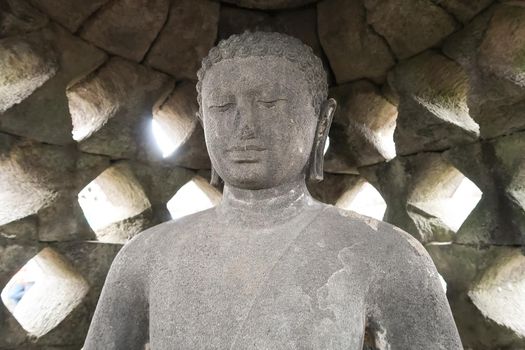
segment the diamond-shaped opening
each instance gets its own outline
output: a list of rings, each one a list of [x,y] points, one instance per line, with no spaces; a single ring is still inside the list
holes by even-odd
[[[175,195],[167,202],[167,207],[173,219],[177,219],[212,207],[218,204],[221,199],[221,194],[217,189],[212,186],[203,178],[199,176],[195,176],[177,191]]]
[[[78,304],[80,304],[89,289],[87,281],[59,254],[50,248],[44,248],[18,271],[5,286],[0,295],[3,303],[23,328],[32,336],[40,337],[46,334],[54,328],[72,312]]]
[[[482,191],[469,179],[456,169],[451,166],[440,175],[428,178],[426,181],[420,183],[418,187],[427,187],[414,191],[412,198],[417,199],[410,204],[429,214],[438,218],[454,232],[457,232],[461,226],[481,199],[482,195]],[[427,200],[418,200],[418,196],[424,197]],[[423,191],[426,194],[422,195]]]
[[[363,181],[362,183],[344,193],[336,203],[336,206],[347,210],[351,210],[363,215],[365,215],[379,220],[383,219],[387,207],[386,203],[381,195],[370,183]]]
[[[118,237],[119,233],[109,233],[107,228],[122,221],[136,217],[152,207],[142,187],[129,168],[126,164],[120,163],[107,169],[78,193],[78,201],[90,226],[97,235],[98,239],[105,242],[114,242],[119,241]],[[126,236],[130,236],[139,232],[123,232]],[[139,231],[143,228],[139,225],[134,228]],[[127,237],[121,237],[124,241]]]
[[[481,278],[471,289],[468,294],[471,299],[476,306],[484,315],[492,320],[513,330],[521,337],[525,337],[525,257],[518,248],[512,252],[508,252],[497,259],[492,263],[490,268],[486,270]]]
[[[179,147],[187,141],[196,129],[198,121],[195,115],[197,108],[195,102],[195,89],[194,85],[188,82],[183,82],[175,88],[175,89],[167,99],[154,108],[152,122],[152,132],[158,147],[161,151],[164,158],[169,156],[175,152]]]

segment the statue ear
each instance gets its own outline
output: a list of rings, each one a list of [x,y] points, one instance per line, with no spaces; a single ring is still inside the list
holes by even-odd
[[[331,98],[323,102],[321,106],[320,114],[316,131],[311,157],[309,173],[309,179],[315,181],[319,181],[323,180],[324,149],[330,128],[337,105],[337,102],[332,98]]]

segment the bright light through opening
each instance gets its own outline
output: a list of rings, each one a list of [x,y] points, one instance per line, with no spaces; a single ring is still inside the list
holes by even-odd
[[[177,149],[177,144],[164,132],[160,124],[154,119],[151,120],[152,131],[157,144],[161,151],[164,158],[169,156]]]
[[[348,199],[343,195],[336,205],[341,208],[354,211],[360,214],[368,216],[379,220],[383,219],[387,206],[386,203],[378,191],[369,183],[365,182],[361,187],[356,195]]]
[[[16,273],[1,292],[1,298],[4,304],[21,326],[32,336],[40,337],[48,333],[67,317],[82,300],[89,290],[89,286],[85,279],[75,271],[63,257],[50,248],[45,248],[34,257]]]
[[[323,155],[325,155],[327,152],[329,148],[330,144],[330,139],[331,138],[327,137],[324,147]]]
[[[173,219],[177,219],[194,213],[208,209],[214,206],[218,203],[220,197],[220,193],[210,185],[204,182],[194,178],[178,190],[176,194],[167,202],[167,207]]]

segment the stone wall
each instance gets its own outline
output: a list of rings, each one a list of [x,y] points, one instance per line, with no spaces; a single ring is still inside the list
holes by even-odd
[[[206,191],[202,178],[208,178],[210,165],[196,111],[195,74],[204,55],[220,39],[248,30],[273,30],[293,35],[310,45],[322,59],[330,78],[330,94],[339,102],[325,159],[325,181],[309,185],[313,194],[322,201],[344,207],[355,198],[363,184],[373,184],[387,204],[384,220],[399,226],[424,243],[447,284],[447,294],[466,349],[525,349],[525,258],[522,251],[525,237],[525,5],[524,1],[462,0],[227,0],[221,2],[204,0],[0,0],[0,245],[0,288],[4,288],[20,268],[33,257],[48,277],[34,285],[23,299],[25,304],[13,314],[0,302],[0,349],[80,349],[111,260],[130,236],[170,218],[166,204],[179,189],[191,180]],[[466,177],[483,193],[466,219],[451,224],[455,208],[461,208],[454,195]],[[176,151],[165,158],[153,139],[150,121],[154,120],[175,143]],[[216,203],[216,194],[210,189],[209,196]]]

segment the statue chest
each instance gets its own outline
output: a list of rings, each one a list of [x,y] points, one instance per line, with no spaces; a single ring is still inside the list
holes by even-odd
[[[366,300],[370,274],[355,256],[355,264],[344,257],[346,248],[331,249],[318,233],[305,231],[297,235],[269,232],[258,235],[241,235],[233,237],[219,237],[179,247],[172,259],[159,260],[150,281],[149,309],[150,323],[150,336],[152,349],[211,349],[362,349],[362,345],[366,320]]]

